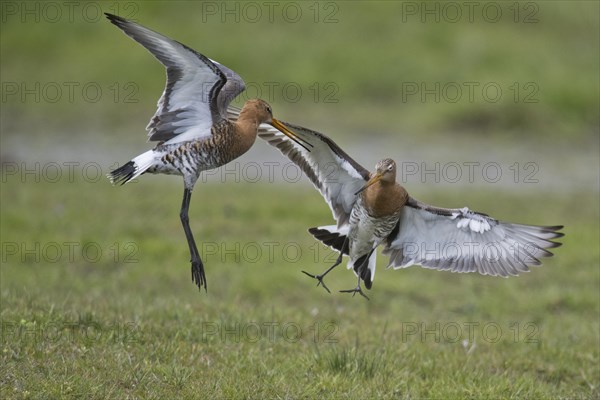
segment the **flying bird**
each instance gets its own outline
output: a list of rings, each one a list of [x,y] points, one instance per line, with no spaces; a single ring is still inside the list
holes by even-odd
[[[388,267],[396,269],[419,265],[425,268],[457,272],[477,272],[486,275],[506,277],[529,271],[529,266],[541,264],[539,258],[554,255],[547,250],[561,245],[551,240],[564,236],[559,232],[564,226],[536,226],[504,222],[468,208],[439,208],[419,201],[410,196],[405,188],[396,182],[396,163],[390,158],[379,161],[373,173],[361,166],[328,137],[320,133],[282,121],[304,145],[299,145],[277,130],[268,127],[259,129],[259,137],[267,141],[300,167],[329,205],[337,224],[312,228],[308,231],[317,239],[338,252],[339,256],[334,264],[321,274],[304,273],[314,278],[330,293],[322,278],[342,262],[343,255],[350,256],[346,267],[353,270],[358,279],[357,287],[340,292],[358,293],[367,298],[361,287],[361,280],[367,289],[371,289],[375,275],[376,259],[376,247],[383,246],[383,255],[389,255]],[[237,118],[240,110],[230,106],[229,111],[230,118]]]
[[[271,107],[264,100],[254,99],[246,101],[236,121],[228,121],[227,108],[232,100],[245,89],[244,81],[232,70],[180,43],[136,23],[106,12],[107,19],[144,47],[166,67],[167,80],[165,89],[158,102],[158,109],[147,126],[149,141],[158,141],[156,146],[109,173],[108,177],[113,184],[124,184],[145,173],[179,175],[183,177],[184,191],[180,214],[180,218],[187,240],[191,257],[192,279],[200,289],[207,286],[204,266],[197,248],[189,223],[188,213],[192,192],[200,173],[226,164],[247,152],[255,142],[258,126],[265,123],[283,131],[290,139],[309,152],[309,145],[301,143],[286,127],[273,117]]]

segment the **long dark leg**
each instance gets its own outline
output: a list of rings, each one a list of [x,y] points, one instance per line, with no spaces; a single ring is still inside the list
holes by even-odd
[[[335,263],[323,273],[319,275],[314,275],[309,273],[305,271],[301,271],[310,277],[317,279],[319,281],[317,285],[317,286],[322,285],[328,293],[332,293],[330,291],[325,284],[323,280],[324,277],[332,270],[342,262],[343,255],[345,250],[346,250],[348,243],[348,237],[346,237],[342,246],[342,249]]]
[[[348,293],[353,293],[353,296],[357,293],[369,300],[369,297],[364,294],[361,287],[361,272],[364,268],[368,268],[368,264],[369,260],[372,255],[372,254],[375,249],[372,249],[369,253],[368,255],[359,267],[357,275],[358,275],[358,282],[356,287],[352,289],[346,290],[342,290],[339,292]]]
[[[206,291],[207,289],[207,285],[204,268],[203,264],[198,251],[196,245],[192,232],[189,225],[189,220],[188,213],[191,196],[191,190],[185,188],[183,198],[180,214],[180,217],[189,247],[191,258],[191,263],[192,279],[201,290],[203,285]]]

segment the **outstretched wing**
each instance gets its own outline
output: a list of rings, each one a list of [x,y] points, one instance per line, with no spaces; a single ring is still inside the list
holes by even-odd
[[[529,266],[541,264],[539,258],[553,255],[548,249],[560,246],[560,243],[550,240],[564,236],[559,231],[563,226],[535,226],[508,223],[496,220],[486,215],[472,211],[467,208],[455,209],[437,208],[410,198],[403,209],[399,221],[387,242],[383,253],[390,256],[389,267],[404,268],[413,265],[420,265],[426,268],[456,272],[478,272],[484,275],[501,276],[517,275],[521,272],[529,271]]]
[[[326,200],[339,227],[347,223],[353,206],[356,200],[356,193],[365,183],[369,178],[369,172],[349,156],[332,140],[321,133],[285,122],[280,121],[309,146],[303,147],[270,125],[262,124],[259,128],[258,136],[265,140],[271,145],[277,148],[294,163],[298,165]],[[239,108],[229,107],[229,117],[236,120],[239,115]]]
[[[107,18],[124,32],[143,46],[159,60],[166,68],[167,80],[165,89],[158,102],[158,108],[147,127],[149,141],[168,141],[175,143],[210,136],[213,124],[227,117],[226,109],[230,102],[245,89],[244,81],[233,71],[180,43],[131,21],[106,13]]]

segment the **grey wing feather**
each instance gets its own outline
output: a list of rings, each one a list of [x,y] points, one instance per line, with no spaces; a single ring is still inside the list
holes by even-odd
[[[539,226],[516,224],[499,221],[483,214],[472,211],[467,208],[457,209],[450,209],[434,207],[410,198],[403,209],[398,224],[388,239],[383,253],[390,256],[389,266],[397,269],[417,265],[427,268],[457,272],[478,272],[484,275],[501,276],[517,275],[522,272],[529,271],[529,266],[542,264],[538,259],[554,255],[548,250],[561,244],[550,240],[564,236],[559,231],[563,226]]]
[[[301,169],[326,200],[331,209],[339,227],[347,223],[353,206],[356,201],[356,193],[369,178],[369,172],[344,152],[338,145],[325,135],[309,129],[281,121],[286,126],[305,142],[311,145],[310,151],[291,140],[285,135],[269,125],[264,124],[260,125],[258,135],[262,139],[278,149]],[[233,120],[237,119],[240,110],[234,107],[228,107],[229,118]]]
[[[245,83],[238,74],[225,66],[213,60],[210,60],[220,69],[227,79],[226,83],[221,89],[217,97],[217,103],[221,118],[226,119],[228,118],[227,109],[229,105],[239,94],[245,90]]]
[[[228,103],[245,88],[243,81],[235,72],[211,60],[190,48],[174,40],[131,21],[106,13],[107,17],[110,21],[143,46],[166,67],[167,80],[165,89],[157,104],[158,108],[147,127],[149,140],[178,142],[210,136],[212,126],[226,117],[226,111]]]

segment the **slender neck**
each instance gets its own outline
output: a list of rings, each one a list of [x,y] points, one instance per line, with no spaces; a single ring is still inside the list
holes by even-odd
[[[362,193],[364,200],[368,199],[372,202],[375,202],[379,198],[387,193],[396,183],[382,180],[379,181],[370,186],[365,190]]]
[[[256,137],[258,126],[260,125],[255,108],[245,105],[242,109],[236,122],[237,129],[245,133],[244,134]]]
[[[257,135],[258,126],[260,125],[254,108],[244,106],[235,124],[236,140],[236,144],[240,146],[240,150],[243,152],[247,151],[253,144]]]

